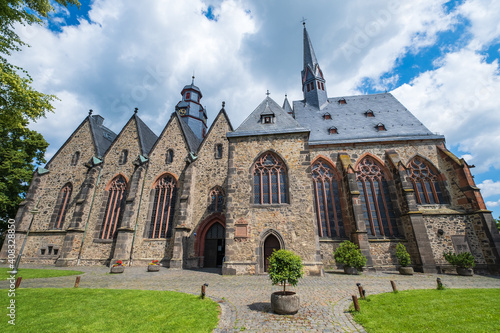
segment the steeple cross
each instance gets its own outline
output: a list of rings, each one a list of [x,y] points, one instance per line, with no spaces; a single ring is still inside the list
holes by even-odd
[[[304,27],[306,23],[304,22],[308,19],[305,19],[303,16],[301,21],[303,25]]]

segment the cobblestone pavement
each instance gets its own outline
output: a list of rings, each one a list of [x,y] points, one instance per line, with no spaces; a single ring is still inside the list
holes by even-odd
[[[402,276],[395,272],[366,273],[360,276],[348,276],[339,272],[328,273],[323,277],[304,277],[296,288],[291,288],[299,294],[301,302],[301,308],[297,314],[292,316],[277,315],[272,313],[270,303],[270,294],[281,288],[272,286],[267,276],[221,276],[214,270],[172,270],[161,267],[160,272],[148,273],[145,267],[126,267],[124,274],[108,274],[109,268],[101,266],[79,267],[70,268],[84,271],[80,284],[81,288],[141,289],[150,290],[169,290],[195,294],[199,294],[202,283],[208,283],[207,294],[221,304],[221,319],[215,332],[247,331],[252,332],[364,332],[363,328],[354,322],[351,315],[346,311],[351,302],[351,296],[357,293],[356,282],[361,283],[368,294],[387,292],[392,291],[390,280],[394,280],[399,290],[436,288],[436,278],[440,277],[445,285],[451,288],[500,288],[500,277],[476,275],[472,277],[461,277],[454,275],[421,274],[417,273],[412,276]],[[67,288],[74,286],[75,276],[44,279],[30,279],[22,281],[21,287],[28,288],[46,287]],[[7,288],[7,281],[0,281],[0,288]],[[40,266],[24,266],[35,268],[55,268]]]

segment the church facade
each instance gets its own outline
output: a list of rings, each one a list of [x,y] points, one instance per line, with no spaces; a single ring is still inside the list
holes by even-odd
[[[368,260],[367,268],[378,270],[393,269],[398,265],[394,250],[399,242],[407,247],[416,271],[433,272],[446,270],[448,266],[443,257],[443,251],[471,251],[478,269],[500,270],[500,236],[471,174],[469,165],[446,149],[444,137],[431,132],[389,93],[328,98],[326,82],[304,25],[304,63],[301,82],[304,99],[290,104],[286,96],[282,107],[267,96],[237,129],[233,128],[223,106],[208,130],[206,109],[201,104],[202,92],[193,82],[181,89],[182,98],[160,135],[154,134],[135,112],[120,133],[116,134],[104,126],[104,117],[90,113],[47,164],[36,171],[28,193],[16,216],[16,243],[19,250],[25,239],[22,261],[66,266],[108,264],[121,260],[127,265],[146,265],[155,259],[171,269],[221,267],[223,274],[260,274],[266,272],[268,258],[274,249],[289,249],[301,255],[307,274],[322,275],[324,270],[337,267],[332,253],[343,240],[356,242]],[[0,259],[7,259],[7,241],[0,255]]]

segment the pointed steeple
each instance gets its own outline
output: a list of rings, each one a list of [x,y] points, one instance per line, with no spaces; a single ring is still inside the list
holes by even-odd
[[[282,107],[285,111],[286,112],[291,115],[293,116],[293,111],[287,98],[287,95],[285,95],[285,99],[283,103],[283,107]]]
[[[316,57],[312,44],[305,26],[305,21],[304,24],[303,36],[304,50],[304,67],[302,71],[302,88],[304,95],[304,99],[306,103],[319,109],[323,108],[327,101],[326,83]]]

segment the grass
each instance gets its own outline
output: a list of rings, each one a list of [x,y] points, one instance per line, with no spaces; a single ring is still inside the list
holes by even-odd
[[[210,332],[217,326],[219,310],[217,303],[207,298],[202,300],[198,296],[168,291],[96,289],[77,289],[73,288],[59,289],[48,288],[44,289],[21,289],[16,290],[15,300],[16,308],[16,316],[15,327],[6,323],[9,318],[3,315],[4,319],[0,323],[0,331],[5,332],[156,332]],[[0,308],[5,309],[9,301],[7,290],[0,291]]]
[[[369,333],[386,332],[431,332],[435,333],[442,332],[500,332],[500,289],[447,289],[443,290],[421,290],[401,291],[397,293],[389,293],[370,296],[365,300],[359,300],[360,306],[360,313],[352,311],[355,321],[362,325]]]
[[[24,281],[24,279],[42,278],[46,278],[62,276],[67,276],[84,274],[84,272],[71,270],[63,270],[41,269],[28,269],[22,268],[18,270],[16,277],[22,277]],[[12,270],[9,268],[0,268],[0,275],[3,279],[11,275],[8,272]]]

